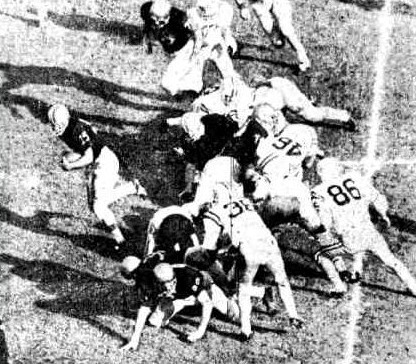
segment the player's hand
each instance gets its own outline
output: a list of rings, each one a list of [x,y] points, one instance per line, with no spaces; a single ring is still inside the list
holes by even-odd
[[[131,341],[119,348],[119,351],[126,351],[133,350],[137,350],[139,343],[140,342],[135,342]]]
[[[184,152],[183,148],[179,147],[174,147],[173,150],[176,154],[177,156],[182,157],[185,155],[185,150]]]
[[[240,15],[241,19],[246,21],[250,19],[251,15],[250,16],[250,11],[248,7],[242,7],[240,11]]]
[[[61,163],[61,168],[66,171],[70,171],[72,169],[71,164],[67,159],[68,158],[63,157]]]
[[[311,63],[309,59],[306,55],[300,55],[298,56],[299,62],[299,68],[301,72],[305,72],[309,67],[310,69]]]
[[[389,228],[391,226],[391,222],[388,216],[387,215],[383,215],[382,218],[383,224],[384,226],[382,227],[386,228]]]

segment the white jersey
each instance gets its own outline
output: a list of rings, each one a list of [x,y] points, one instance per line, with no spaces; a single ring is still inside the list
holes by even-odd
[[[219,203],[226,204],[232,201],[244,198],[244,192],[243,185],[238,181],[240,170],[240,166],[234,158],[225,156],[218,156],[207,162],[202,172],[197,190],[195,196],[194,201],[197,205],[201,206],[205,204]]]
[[[270,180],[282,179],[292,177],[302,179],[303,175],[303,162],[308,157],[313,157],[316,153],[318,149],[318,139],[315,130],[309,126],[301,124],[288,124],[278,135],[260,139],[256,152],[257,160],[256,167],[259,172]]]
[[[224,88],[223,86],[211,93],[199,97],[192,103],[192,109],[194,112],[198,112],[206,114],[211,114],[215,113],[230,116],[233,120],[237,122],[240,128],[243,128],[252,112],[253,108],[253,101],[255,89],[248,87],[240,77],[238,76],[233,78],[234,86],[231,98],[228,102],[225,102],[224,92]]]
[[[208,218],[213,221],[222,228],[222,235],[228,236],[234,246],[238,247],[244,242],[249,240],[253,242],[258,241],[264,241],[268,242],[272,239],[270,230],[266,226],[259,214],[255,210],[251,202],[247,198],[242,198],[238,200],[233,200],[225,204],[221,203],[217,203],[204,214],[204,218]]]
[[[374,229],[369,212],[369,208],[370,204],[381,205],[383,210],[387,208],[387,204],[384,196],[379,193],[376,189],[359,174],[354,172],[350,172],[338,177],[326,181],[312,189],[312,198],[316,209],[317,209],[323,224],[327,229],[340,236],[348,236],[356,232],[365,235],[365,229]]]

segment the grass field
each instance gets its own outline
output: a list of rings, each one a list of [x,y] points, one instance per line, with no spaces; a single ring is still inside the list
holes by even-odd
[[[407,295],[401,282],[372,257],[367,260],[364,280],[342,299],[329,299],[326,294],[330,287],[309,257],[293,253],[291,247],[306,244],[306,237],[291,228],[284,231],[282,242],[298,309],[307,322],[300,332],[288,328],[284,309],[275,317],[266,316],[260,304],[252,317],[256,335],[248,344],[237,340],[238,327],[218,317],[213,320],[204,339],[192,345],[184,343],[179,335],[197,325],[198,316],[181,316],[162,331],[146,328],[138,351],[122,353],[117,350],[131,335],[134,315],[132,288],[115,272],[120,257],[114,254],[111,242],[103,235],[96,219],[87,208],[84,171],[63,172],[58,165],[64,146],[54,138],[45,122],[45,107],[56,102],[64,103],[92,122],[122,160],[124,177],[138,177],[148,190],[150,198],[144,202],[134,195],[119,202],[114,207],[118,217],[129,231],[129,250],[140,254],[148,221],[157,207],[177,203],[177,194],[183,187],[183,162],[171,152],[177,136],[160,130],[163,119],[187,109],[190,100],[180,101],[170,99],[160,87],[160,77],[169,60],[158,47],[151,56],[131,38],[140,28],[139,9],[142,1],[91,0],[87,1],[66,0],[50,8],[53,27],[44,33],[34,23],[33,8],[37,1],[7,0],[0,11],[0,143],[2,152],[0,156],[0,315],[5,331],[10,363],[264,363],[341,364],[416,363],[416,299]],[[234,66],[249,82],[259,76],[287,76],[318,103],[349,109],[359,123],[357,133],[318,127],[321,145],[329,153],[350,161],[360,161],[375,144],[374,155],[386,161],[374,175],[374,183],[388,196],[393,227],[383,232],[393,252],[416,274],[416,185],[414,157],[416,146],[416,52],[416,4],[398,1],[330,0],[294,0],[295,22],[312,61],[312,69],[305,74],[297,74],[290,65],[295,59],[290,49],[272,50],[254,18],[245,24],[235,16],[236,37],[246,46]],[[386,52],[385,63],[378,66],[382,51]],[[176,2],[182,8],[190,3]],[[380,42],[383,33],[388,41]]]

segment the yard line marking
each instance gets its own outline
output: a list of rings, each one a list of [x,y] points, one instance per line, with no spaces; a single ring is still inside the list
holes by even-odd
[[[381,160],[376,159],[378,136],[380,125],[380,112],[384,93],[385,83],[384,85],[385,70],[390,48],[389,42],[392,30],[391,5],[391,0],[387,0],[380,12],[378,19],[379,40],[376,54],[375,73],[375,80],[373,90],[373,100],[369,123],[369,133],[367,149],[367,155],[362,159],[361,164],[365,168],[367,177],[370,178],[373,173],[379,168]],[[352,297],[349,303],[349,319],[346,331],[346,340],[342,364],[352,364],[355,359],[354,350],[357,343],[359,331],[359,322],[361,318],[362,310],[361,297],[362,295],[361,286],[359,282],[352,288]],[[363,262],[363,257],[360,253],[357,264],[361,266]]]
[[[380,113],[384,91],[384,84],[385,68],[390,48],[390,43],[389,41],[392,29],[391,4],[392,0],[387,0],[380,13],[378,20],[378,25],[380,37],[376,55],[375,72],[376,72],[373,90],[373,100],[370,119],[369,123],[370,127],[368,144],[367,149],[367,159],[370,163],[376,160],[376,150],[378,139],[378,135],[380,124]]]

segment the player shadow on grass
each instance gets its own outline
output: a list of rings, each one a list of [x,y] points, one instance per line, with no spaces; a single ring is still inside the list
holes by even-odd
[[[59,14],[54,12],[48,11],[48,20],[54,24],[75,31],[79,31],[102,32],[109,36],[115,36],[125,40],[132,45],[137,45],[142,43],[143,39],[143,31],[142,26],[111,20],[107,20],[104,18],[98,18],[76,13],[66,14]],[[23,15],[12,14],[0,11],[0,15],[3,15],[13,19],[21,21],[25,23],[29,26],[36,27],[40,26],[39,20],[34,18],[22,16]]]
[[[391,220],[391,225],[396,228],[401,232],[405,232],[414,235],[416,235],[416,221],[411,220],[394,214],[389,214],[390,222]]]
[[[385,4],[385,0],[337,0],[342,3],[354,5],[359,7],[367,11],[378,11],[383,8]],[[392,13],[395,14],[415,16],[415,7],[410,5],[410,1],[397,1],[392,4]]]
[[[80,31],[100,32],[110,36],[115,36],[125,40],[132,45],[137,45],[142,43],[143,39],[143,27],[140,25],[131,24],[112,20],[107,20],[102,17],[98,18],[76,13],[68,14],[60,14],[52,12],[48,12],[48,16],[51,21],[57,25],[64,27],[71,30]]]
[[[297,61],[295,56],[289,56],[293,51],[288,51],[277,49],[272,46],[268,46],[256,44],[245,42],[239,42],[239,51],[234,57],[235,59],[240,60],[265,63],[290,69],[293,73],[297,74],[299,70],[299,65]],[[276,60],[276,55],[277,51],[280,57]],[[260,58],[259,55],[263,55]]]
[[[123,106],[143,111],[170,111],[175,110],[171,105],[155,105],[155,100],[163,102],[167,102],[171,101],[171,97],[163,92],[159,93],[145,91],[131,87],[119,85],[112,82],[74,72],[61,67],[45,67],[32,65],[28,66],[20,66],[7,63],[0,63],[0,72],[2,72],[2,83],[0,88],[1,100],[6,99],[14,100],[19,95],[9,92],[27,85],[45,85],[67,87],[73,87],[80,91],[92,96],[98,97],[107,102],[111,102]],[[129,95],[140,96],[149,99],[149,103],[147,104],[133,102],[121,96],[120,93],[125,93]],[[175,109],[178,111],[183,111],[180,109]],[[61,101],[65,103],[66,99]]]
[[[75,318],[84,321],[108,335],[122,341],[126,339],[124,335],[105,324],[97,318],[102,315],[117,316],[128,318],[134,318],[135,314],[131,309],[131,305],[134,305],[135,297],[132,287],[127,285],[113,277],[109,278],[102,278],[89,273],[80,271],[59,263],[46,260],[27,260],[6,254],[0,254],[0,262],[12,266],[9,272],[23,279],[36,283],[37,288],[48,295],[55,296],[57,298],[36,300],[34,304],[41,309]]]
[[[57,237],[69,240],[75,246],[93,251],[104,257],[109,257],[118,260],[124,257],[114,251],[114,243],[113,239],[102,235],[84,234],[78,234],[69,232],[70,228],[66,229],[61,229],[51,226],[50,221],[53,219],[58,219],[58,221],[67,223],[67,220],[74,221],[76,218],[72,215],[60,212],[53,212],[40,210],[36,212],[36,214],[28,217],[19,215],[5,207],[0,205],[0,220],[18,228],[30,231],[37,234],[41,234],[47,236]]]

